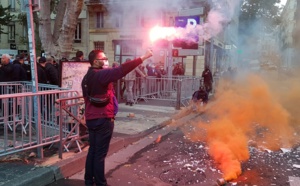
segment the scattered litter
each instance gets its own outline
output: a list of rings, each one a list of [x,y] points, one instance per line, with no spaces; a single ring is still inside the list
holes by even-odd
[[[36,157],[36,153],[35,152],[31,152],[29,155],[29,158],[34,157]]]
[[[157,139],[156,139],[155,143],[159,143],[161,140],[162,135],[158,135]]]
[[[189,164],[185,164],[184,166],[185,168],[188,167],[193,167],[193,165]]]
[[[199,149],[203,148],[203,145],[201,145],[197,148]]]
[[[273,152],[272,151],[268,149],[265,148],[263,149],[269,153]]]
[[[300,165],[294,164],[293,163],[293,167],[298,168],[300,168]]]
[[[217,170],[213,168],[209,168],[211,169],[211,171],[215,172]]]
[[[285,148],[280,148],[283,153],[291,152],[291,149]]]
[[[135,118],[135,114],[133,113],[129,113],[127,117],[133,118],[134,116]]]

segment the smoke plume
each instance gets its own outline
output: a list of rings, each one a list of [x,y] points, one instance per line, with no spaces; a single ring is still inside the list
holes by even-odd
[[[233,80],[221,80],[216,90],[215,99],[208,104],[205,113],[210,119],[209,123],[201,121],[196,121],[196,133],[191,135],[193,140],[205,140],[209,148],[209,153],[218,165],[226,180],[236,179],[242,173],[240,163],[249,159],[248,143],[254,143],[257,148],[264,150],[264,149],[277,150],[281,148],[291,148],[299,142],[296,137],[299,132],[300,116],[299,110],[297,106],[300,102],[300,88],[299,83],[300,77],[278,78],[278,76],[270,75],[247,74],[238,76]],[[197,136],[204,128],[206,135],[202,136]]]
[[[119,16],[124,16],[125,13],[128,21],[125,21],[119,29],[121,33],[128,33],[128,28],[131,28],[133,25],[140,26],[141,22],[146,25],[146,28],[151,28],[157,26],[166,26],[163,24],[167,23],[168,27],[173,27],[172,22],[168,19],[162,20],[165,12],[169,12],[171,10],[180,11],[189,8],[194,7],[190,1],[178,0],[163,0],[165,1],[156,0],[150,1],[138,0],[125,1],[127,2],[122,3],[122,6],[118,6],[113,2],[109,2],[105,3],[105,6],[109,12],[107,21],[109,25],[114,25]],[[239,2],[241,0],[223,0],[221,1],[203,1],[203,6],[205,2],[206,3],[210,4],[210,10],[204,23],[202,22],[195,27],[180,28],[176,28],[176,33],[172,36],[164,38],[168,40],[173,40],[174,38],[181,39],[185,39],[188,41],[194,38],[190,37],[191,33],[200,37],[200,39],[208,39],[219,34],[229,22],[238,8]],[[146,39],[150,36],[145,36]]]

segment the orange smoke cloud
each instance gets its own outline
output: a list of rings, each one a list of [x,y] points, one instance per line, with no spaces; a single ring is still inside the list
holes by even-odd
[[[243,161],[249,159],[249,154],[247,146],[247,139],[245,135],[229,120],[224,118],[217,121],[213,121],[208,129],[207,134],[207,141],[209,148],[209,153],[215,161],[219,163],[219,167],[223,171],[225,180],[238,178],[236,177],[241,174],[240,161]],[[221,132],[224,135],[220,135]]]
[[[249,140],[255,141],[258,146],[262,148],[267,148],[273,150],[277,150],[282,147],[291,147],[297,143],[295,134],[299,129],[300,113],[297,107],[300,103],[300,90],[299,83],[296,85],[297,80],[293,81],[289,80],[285,84],[277,79],[267,80],[257,75],[239,76],[235,81],[220,81],[215,94],[216,99],[208,104],[205,113],[211,120],[209,124],[199,121],[197,124],[200,130],[205,129],[206,135],[198,138],[196,133],[190,136],[193,140],[201,138],[207,142],[209,149],[209,153],[218,165],[220,169],[223,173],[226,180],[236,179],[242,173],[240,163],[249,159],[249,155],[248,144]]]

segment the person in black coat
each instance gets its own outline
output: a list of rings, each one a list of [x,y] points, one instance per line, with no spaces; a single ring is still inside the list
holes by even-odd
[[[211,72],[208,65],[207,67],[206,65],[204,72],[203,70],[202,76],[204,83],[205,88],[208,94],[212,89],[213,77]]]
[[[43,67],[44,67],[44,69],[46,73],[48,84],[57,85],[59,85],[59,78],[57,69],[51,64],[51,62],[53,59],[51,57],[46,59],[45,57],[41,57],[39,60],[39,64]]]
[[[27,81],[27,75],[25,70],[22,66],[22,65],[19,60],[14,60],[13,63],[13,81]]]
[[[204,86],[200,86],[199,89],[200,90],[198,90],[193,93],[192,100],[195,102],[202,101],[203,103],[207,103],[208,101],[208,93],[206,91]]]
[[[48,80],[47,79],[46,73],[44,68],[41,64],[37,63],[37,67],[38,79],[38,83],[40,83],[47,84]]]
[[[27,57],[27,62],[25,65],[25,57],[22,53],[21,55],[19,55],[18,54],[17,59],[20,63],[23,69],[25,70],[26,74],[27,81],[31,81],[31,67],[28,63],[29,61]]]
[[[14,64],[10,63],[10,55],[8,54],[3,54],[1,58],[0,73],[0,82],[6,82],[13,81],[13,65]]]
[[[83,60],[84,55],[82,51],[77,51],[76,54],[76,56],[71,59],[74,61],[83,61],[84,59]]]

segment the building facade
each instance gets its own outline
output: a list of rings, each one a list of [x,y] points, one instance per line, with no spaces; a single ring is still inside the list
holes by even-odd
[[[288,68],[290,69],[296,66],[299,66],[299,62],[296,54],[300,52],[296,52],[299,44],[298,45],[297,39],[299,36],[299,16],[297,16],[299,11],[299,0],[287,0],[286,4],[282,12],[281,17],[282,21],[280,27],[279,37],[281,41],[280,43],[280,47],[282,52],[282,62],[281,66],[284,68]]]
[[[177,18],[183,16],[194,16],[199,17],[199,25],[203,26],[207,22],[209,13],[214,7],[205,0],[188,0],[183,4],[175,3],[175,1],[166,1],[154,0],[150,2],[146,1],[128,0],[121,1],[95,0],[86,0],[82,11],[79,17],[77,28],[75,32],[74,42],[70,59],[79,50],[83,51],[86,59],[89,52],[94,49],[100,49],[104,50],[111,61],[122,63],[128,58],[132,59],[143,54],[147,48],[152,48],[154,52],[153,58],[145,63],[162,64],[167,71],[171,71],[175,63],[182,63],[185,69],[185,75],[193,75],[200,76],[205,66],[209,66],[213,72],[217,69],[225,68],[230,64],[236,64],[237,59],[236,54],[238,22],[238,13],[239,7],[233,10],[234,14],[226,17],[231,17],[227,24],[224,24],[222,30],[217,34],[205,39],[198,40],[198,49],[193,49],[189,50],[178,48],[180,56],[172,56],[172,49],[176,48],[171,41],[161,41],[154,43],[149,40],[149,31],[156,25],[163,27],[175,27]],[[17,19],[4,29],[8,34],[1,34],[0,38],[1,42],[1,49],[9,49],[13,48],[20,53],[28,51],[27,36],[27,30],[26,25],[19,24]],[[11,13],[16,15],[21,14],[21,5],[19,0],[2,0],[0,3],[5,7],[11,4]],[[54,22],[55,15],[50,16]],[[232,6],[227,4],[228,8]]]
[[[150,3],[147,1],[138,1],[134,0],[118,1],[108,2],[110,1],[89,0],[85,1],[88,10],[89,30],[89,50],[96,49],[103,49],[107,54],[109,58],[117,62],[122,63],[128,58],[133,58],[141,55],[147,48],[151,47],[154,51],[154,55],[151,63],[162,63],[167,71],[176,63],[182,63],[185,68],[185,75],[200,75],[207,64],[214,71],[218,68],[223,67],[222,63],[228,62],[235,63],[236,59],[236,55],[238,18],[238,6],[234,11],[234,18],[228,25],[223,26],[227,32],[222,31],[217,35],[205,40],[200,39],[197,51],[193,50],[181,50],[179,47],[179,56],[172,56],[172,49],[175,48],[170,41],[165,42],[153,43],[149,40],[149,31],[156,25],[164,27],[175,27],[176,18],[182,16],[198,16],[200,20],[200,25],[204,25],[206,21],[209,12],[212,7],[206,1],[200,0],[196,0],[186,1],[185,5],[172,3],[166,4],[160,1],[154,1]]]

